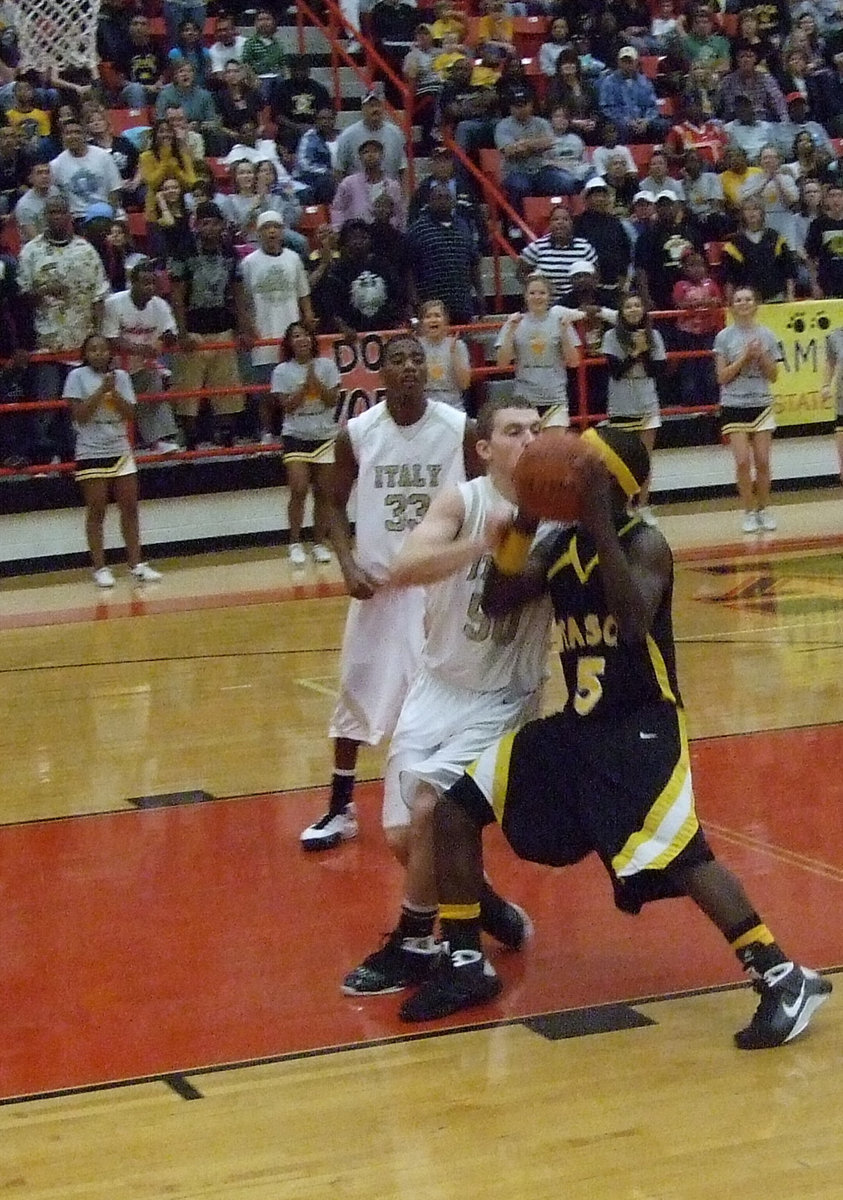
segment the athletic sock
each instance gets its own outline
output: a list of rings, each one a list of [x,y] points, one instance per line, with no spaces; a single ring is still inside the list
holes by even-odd
[[[397,931],[405,938],[427,938],[433,935],[434,927],[437,911],[436,906],[425,906],[417,905],[405,898],[403,902]]]
[[[776,942],[773,935],[757,913],[753,913],[749,918],[728,932],[727,937],[742,966],[754,977],[759,978],[776,965],[788,961],[786,956]]]
[[[450,951],[470,950],[481,951],[480,902],[472,904],[445,904],[439,906],[440,927],[443,940],[448,942]]]
[[[331,815],[335,816],[345,811],[351,801],[355,782],[355,770],[335,769],[332,776],[331,793],[329,811]]]

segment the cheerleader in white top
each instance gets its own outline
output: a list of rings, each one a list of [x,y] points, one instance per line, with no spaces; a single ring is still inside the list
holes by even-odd
[[[446,403],[464,412],[464,394],[470,384],[471,370],[468,349],[464,342],[450,332],[448,312],[443,301],[435,299],[426,302],[420,307],[421,343],[425,352],[428,380],[428,397]]]

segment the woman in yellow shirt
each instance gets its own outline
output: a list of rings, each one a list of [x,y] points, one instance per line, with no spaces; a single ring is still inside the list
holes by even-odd
[[[145,212],[148,220],[154,220],[157,215],[156,195],[165,179],[175,179],[181,184],[184,191],[189,191],[198,178],[193,160],[185,144],[177,143],[171,125],[165,120],[159,120],[154,124],[150,137],[150,147],[140,154],[138,165],[138,179],[145,187]]]
[[[749,167],[746,153],[740,147],[733,145],[726,149],[724,157],[726,168],[720,175],[720,179],[727,209],[735,213],[740,210],[742,199],[740,195],[741,189],[748,179],[761,174],[760,167]]]

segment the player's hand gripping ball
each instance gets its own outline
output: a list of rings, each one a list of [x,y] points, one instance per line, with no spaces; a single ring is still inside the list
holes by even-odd
[[[517,461],[514,473],[514,484],[519,507],[535,517],[564,522],[576,522],[581,514],[583,489],[590,465],[598,456],[577,434],[565,429],[548,428],[524,448]]]

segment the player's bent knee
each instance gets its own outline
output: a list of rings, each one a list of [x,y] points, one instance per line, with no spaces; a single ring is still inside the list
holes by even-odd
[[[384,833],[387,844],[395,857],[403,865],[407,864],[410,834],[409,826],[393,826],[384,826]]]
[[[495,814],[486,796],[469,775],[465,774],[437,801],[435,813],[437,824],[444,821],[456,822],[459,813],[481,828],[495,821]]]

